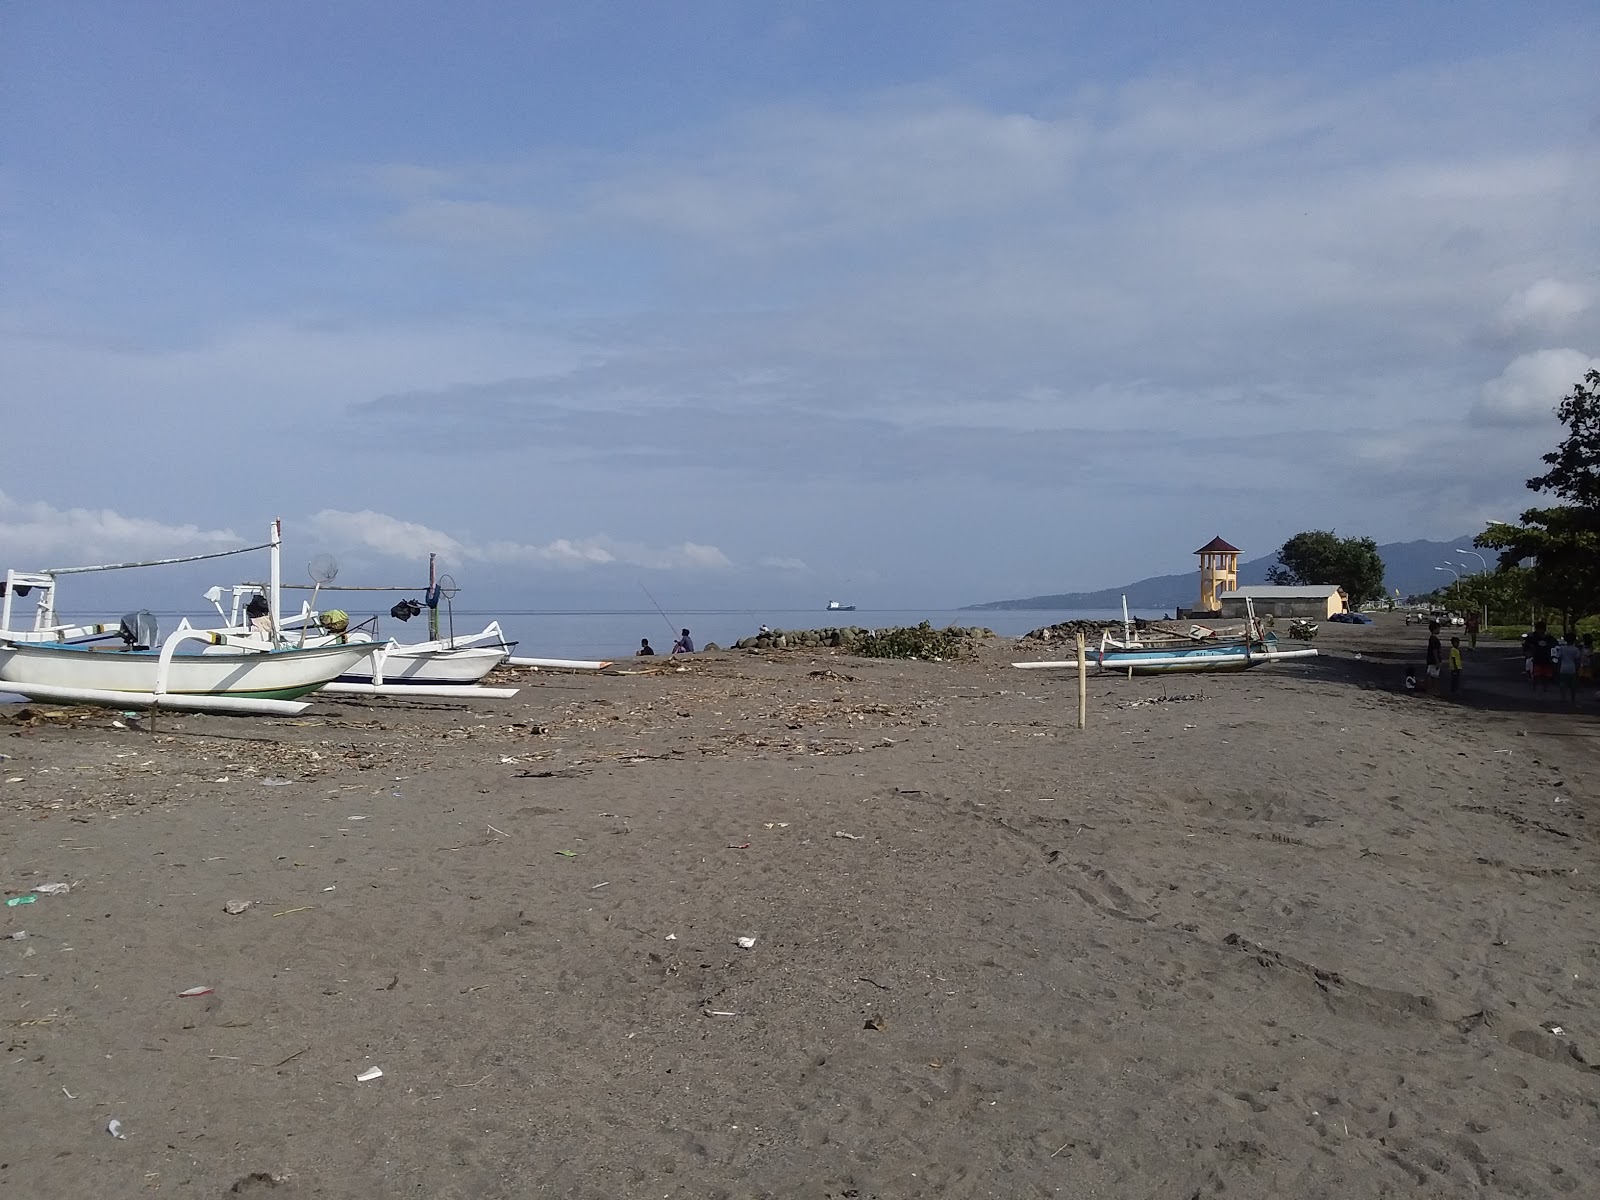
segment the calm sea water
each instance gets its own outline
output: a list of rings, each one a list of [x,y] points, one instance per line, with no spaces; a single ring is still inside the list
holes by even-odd
[[[604,610],[490,610],[473,608],[440,613],[441,635],[448,635],[452,624],[457,635],[475,634],[495,619],[523,655],[577,659],[618,658],[632,655],[644,637],[658,653],[668,653],[681,628],[689,627],[697,648],[712,643],[725,647],[744,637],[755,636],[763,622],[776,629],[799,630],[851,625],[872,628],[913,626],[925,620],[940,628],[951,625],[987,627],[1000,635],[1014,637],[1043,626],[1074,619],[1119,619],[1121,609],[971,611],[930,608],[863,609],[852,612],[830,612],[819,609],[701,609],[672,612],[665,618],[656,609]],[[405,643],[428,639],[427,614],[403,623],[389,616],[386,607],[378,613],[380,633]],[[190,612],[157,612],[161,632],[170,632],[184,615],[201,628],[216,624],[216,613]],[[88,622],[108,620],[104,612],[68,612],[63,619]],[[355,604],[345,605],[355,623],[375,614]],[[1164,613],[1154,610],[1131,610],[1133,616],[1158,617]]]
[[[1120,618],[1120,610],[1025,610],[980,612],[945,609],[903,608],[830,612],[812,609],[745,610],[703,609],[669,613],[666,619],[656,610],[562,611],[538,610],[458,610],[453,614],[456,634],[475,633],[491,620],[497,620],[508,636],[518,642],[517,653],[531,656],[586,659],[630,656],[645,637],[659,654],[669,651],[681,628],[689,628],[697,648],[713,643],[726,648],[739,639],[756,635],[763,622],[775,629],[798,630],[845,626],[878,628],[915,625],[925,620],[940,628],[951,625],[986,627],[1003,636],[1017,636],[1037,628],[1067,620]],[[380,631],[403,641],[426,638],[425,616],[401,625],[384,615]],[[448,633],[448,617],[441,613],[441,634]],[[1140,610],[1134,616],[1161,616],[1160,612]]]

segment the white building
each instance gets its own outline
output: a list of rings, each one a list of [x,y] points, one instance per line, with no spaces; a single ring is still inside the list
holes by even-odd
[[[1223,592],[1217,595],[1223,617],[1237,619],[1247,616],[1246,600],[1251,601],[1257,616],[1302,617],[1324,619],[1349,608],[1346,594],[1337,584],[1301,586],[1253,585]]]

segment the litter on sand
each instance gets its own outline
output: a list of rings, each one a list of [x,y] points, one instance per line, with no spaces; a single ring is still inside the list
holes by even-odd
[[[382,1077],[384,1073],[380,1067],[374,1066],[363,1071],[356,1076],[358,1082],[368,1082]]]
[[[31,890],[35,893],[41,895],[57,895],[64,894],[70,891],[72,885],[67,883],[51,883],[38,886]]]
[[[30,895],[11,897],[6,900],[6,907],[12,907],[35,903],[38,898],[34,895]]]
[[[853,840],[862,840],[862,835],[857,835],[842,831],[837,831],[833,834],[834,838]]]
[[[107,1129],[107,1133],[114,1138],[118,1139],[125,1140],[125,1135],[122,1131],[122,1126],[120,1120],[113,1119],[108,1122]]]
[[[563,857],[572,858],[577,856],[576,852],[568,850],[558,850],[553,853]]]
[[[753,948],[756,943],[756,938],[742,936],[737,939],[737,943],[741,948],[748,949]]]
[[[215,991],[214,987],[208,986],[195,986],[179,992],[178,996],[182,998],[191,998],[211,994]]]
[[[245,900],[227,901],[223,907],[224,912],[230,915],[238,915],[243,913],[253,906],[253,901]]]

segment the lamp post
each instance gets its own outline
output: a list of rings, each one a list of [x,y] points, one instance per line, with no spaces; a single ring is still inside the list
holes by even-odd
[[[1475,550],[1458,548],[1454,552],[1464,555],[1470,554],[1479,559],[1481,566],[1479,573],[1487,573],[1487,564],[1485,556]],[[1485,629],[1489,623],[1489,612],[1486,591],[1482,607],[1482,622]]]
[[[1432,568],[1437,571],[1449,571],[1454,577],[1453,583],[1459,584],[1461,576],[1460,571],[1453,567],[1446,565],[1442,565]]]

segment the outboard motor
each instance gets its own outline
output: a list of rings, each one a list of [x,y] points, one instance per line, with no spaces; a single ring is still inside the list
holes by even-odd
[[[156,647],[159,642],[159,630],[157,620],[149,610],[141,610],[126,615],[121,619],[119,633],[127,649],[147,650]]]

